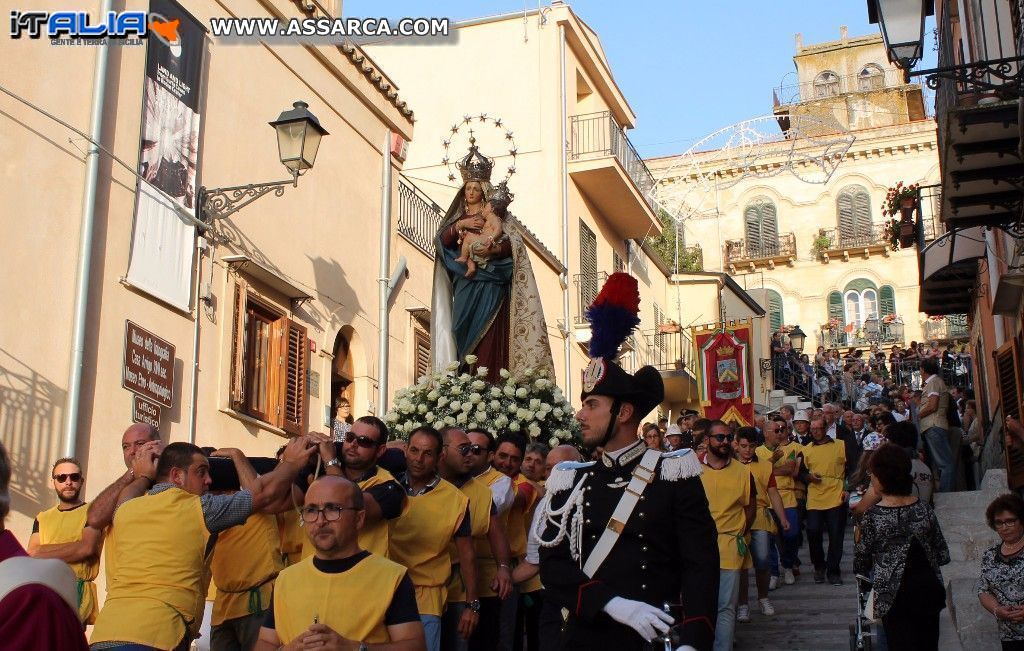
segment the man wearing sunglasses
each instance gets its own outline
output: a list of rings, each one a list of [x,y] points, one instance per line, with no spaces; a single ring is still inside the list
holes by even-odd
[[[704,470],[700,477],[716,527],[719,556],[718,596],[714,646],[715,651],[732,651],[739,590],[740,571],[744,566],[748,552],[744,538],[754,522],[756,507],[756,490],[754,477],[746,466],[733,459],[733,434],[730,425],[720,420],[711,420],[707,430],[707,452]]]
[[[386,448],[389,432],[384,422],[374,416],[363,416],[356,420],[342,437],[341,454],[339,459],[338,448],[332,439],[320,442],[320,456],[324,463],[327,475],[340,476],[356,483],[364,493],[364,523],[359,532],[359,547],[382,557],[388,556],[388,522],[400,516],[406,502],[405,492],[390,473],[377,465]]]
[[[816,583],[823,583],[827,580],[834,585],[842,585],[840,569],[847,516],[846,499],[846,451],[842,440],[834,440],[828,436],[829,427],[825,419],[813,419],[810,424],[810,443],[803,447],[803,467],[799,474],[807,483],[806,525],[809,551],[814,568],[814,579]],[[823,549],[823,539],[826,528],[829,536],[827,557]]]
[[[301,514],[307,536],[315,550],[314,556],[282,571],[277,580],[274,594],[261,628],[255,651],[272,651],[285,648],[366,649],[378,644],[388,644],[388,648],[418,651],[425,648],[424,633],[417,608],[415,588],[405,567],[361,548],[358,537],[366,514],[364,494],[355,483],[341,477],[327,476],[314,481],[306,493]]]
[[[57,505],[38,514],[29,540],[28,551],[31,556],[55,558],[67,562],[75,574],[78,591],[78,613],[82,624],[93,624],[97,610],[96,588],[93,582],[99,572],[99,553],[82,560],[68,544],[80,541],[86,527],[87,511],[86,504],[80,496],[84,486],[84,477],[77,459],[65,457],[57,460],[52,469],[52,485],[58,499]]]

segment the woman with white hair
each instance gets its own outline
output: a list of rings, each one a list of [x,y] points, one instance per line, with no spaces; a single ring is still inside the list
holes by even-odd
[[[5,447],[0,442],[0,638],[5,649],[58,649],[76,651],[87,649],[84,633],[78,617],[78,602],[74,574],[65,562],[53,559],[32,559],[4,524],[10,508],[11,463]]]

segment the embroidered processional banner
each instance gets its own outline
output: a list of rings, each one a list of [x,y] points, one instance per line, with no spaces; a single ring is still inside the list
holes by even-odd
[[[696,349],[698,380],[700,395],[700,408],[702,417],[736,423],[741,426],[752,425],[754,415],[749,367],[751,354],[750,339],[753,327],[749,320],[743,320],[691,328],[692,340]]]

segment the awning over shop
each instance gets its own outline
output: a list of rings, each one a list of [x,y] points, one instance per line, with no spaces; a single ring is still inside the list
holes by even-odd
[[[931,242],[921,250],[919,263],[921,276],[920,311],[930,315],[960,314],[970,312],[971,292],[976,280],[977,270],[977,259],[985,256],[985,227],[977,226],[949,232]]]

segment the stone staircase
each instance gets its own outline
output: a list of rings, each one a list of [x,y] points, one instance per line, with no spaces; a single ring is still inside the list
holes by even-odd
[[[943,614],[950,619],[944,625],[951,624],[958,634],[964,651],[998,651],[1001,647],[995,620],[992,615],[982,608],[977,597],[976,588],[983,552],[1000,541],[995,532],[988,528],[984,515],[986,507],[996,496],[1008,492],[1006,470],[992,469],[985,473],[980,490],[935,494],[935,511],[950,551],[951,563],[941,568],[947,589],[947,609]]]
[[[795,410],[813,409],[813,404],[800,396],[787,393],[784,389],[772,389],[768,395],[768,410],[772,412],[776,411],[785,404],[792,405]]]

